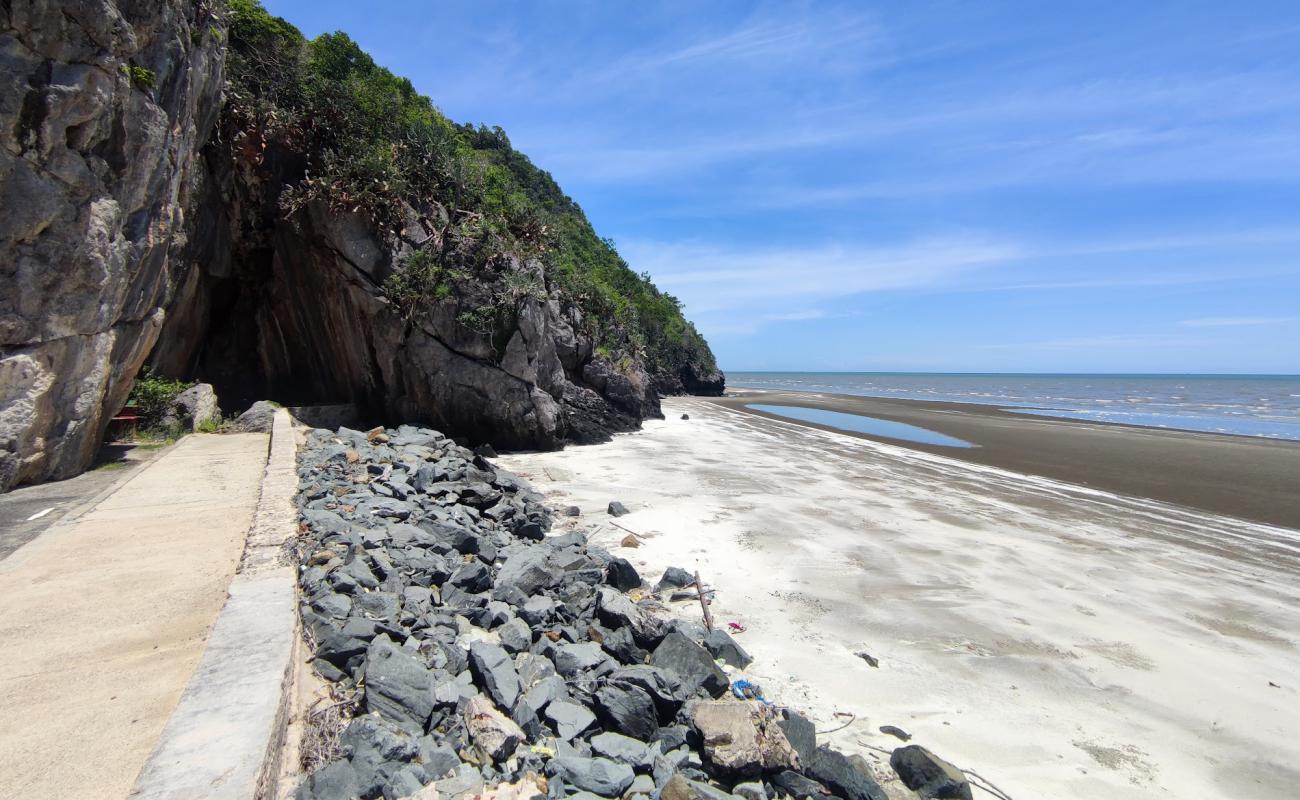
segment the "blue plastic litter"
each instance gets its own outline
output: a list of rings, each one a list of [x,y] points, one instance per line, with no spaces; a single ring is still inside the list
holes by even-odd
[[[742,679],[733,682],[731,687],[733,695],[739,699],[754,699],[771,706],[771,702],[766,699],[762,693],[761,687],[747,680]]]

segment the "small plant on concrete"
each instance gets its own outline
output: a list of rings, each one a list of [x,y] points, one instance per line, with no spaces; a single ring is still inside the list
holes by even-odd
[[[224,420],[214,419],[200,421],[195,429],[198,433],[220,433],[224,428],[225,424]]]

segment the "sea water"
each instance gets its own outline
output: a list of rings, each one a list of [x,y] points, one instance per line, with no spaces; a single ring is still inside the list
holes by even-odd
[[[909,399],[987,404],[1008,408],[1020,413],[1207,432],[1300,440],[1300,376],[1244,375],[959,374],[938,373],[727,372],[727,386]]]
[[[918,426],[862,415],[785,405],[746,404],[747,408],[802,421],[816,423],[844,430],[906,441],[949,447],[972,448],[977,446],[967,441]]]

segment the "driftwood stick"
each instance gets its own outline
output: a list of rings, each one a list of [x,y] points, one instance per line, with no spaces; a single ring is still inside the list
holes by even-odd
[[[615,527],[635,536],[639,539],[645,538],[644,535],[632,530],[625,527],[611,520],[609,523]]]
[[[694,575],[694,578],[702,609],[705,627],[708,632],[713,632],[713,622],[704,585],[697,570]]]

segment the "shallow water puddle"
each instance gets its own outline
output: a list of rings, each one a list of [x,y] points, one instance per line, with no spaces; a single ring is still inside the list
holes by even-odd
[[[785,405],[746,404],[747,408],[792,419],[824,425],[848,431],[919,443],[941,446],[964,448],[972,448],[977,446],[970,442],[916,426],[862,415]]]

